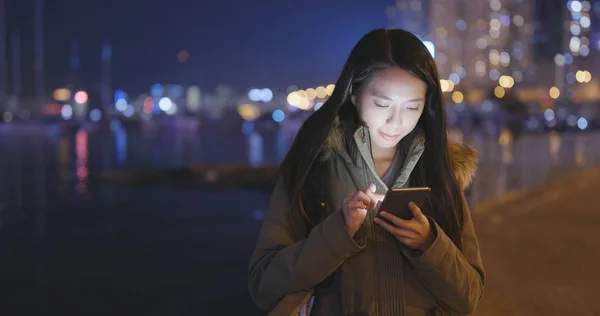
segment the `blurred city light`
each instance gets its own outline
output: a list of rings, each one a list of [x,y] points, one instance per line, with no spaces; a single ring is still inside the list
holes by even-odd
[[[73,109],[71,105],[67,104],[66,104],[62,107],[61,112],[61,116],[66,120],[71,119],[73,115]]]
[[[502,5],[500,1],[498,0],[490,0],[490,8],[494,11],[498,11],[502,9]]]
[[[578,128],[582,130],[584,130],[586,129],[588,125],[588,121],[584,118],[582,117],[578,120],[577,124]]]
[[[173,103],[170,104],[172,105],[168,108],[169,109],[164,112],[169,115],[173,115],[176,114],[178,109],[177,104]]]
[[[555,119],[555,114],[553,110],[551,109],[546,109],[544,113],[544,117],[547,121],[551,121]]]
[[[159,107],[162,111],[166,112],[170,111],[173,106],[172,100],[171,99],[167,97],[164,97],[159,100]]]
[[[116,103],[120,100],[125,100],[125,102],[128,98],[128,96],[123,90],[119,89],[115,91],[114,96],[114,102]]]
[[[189,54],[186,50],[182,50],[177,54],[177,58],[179,62],[186,62],[189,58]]]
[[[466,69],[464,67],[460,66],[456,67],[456,74],[458,74],[460,78],[465,78],[467,74]]]
[[[316,88],[316,94],[318,98],[325,98],[327,95],[327,91],[325,87],[321,86],[320,86]]]
[[[102,112],[98,109],[92,109],[90,112],[89,116],[92,121],[99,121],[102,117]]]
[[[433,58],[435,58],[435,46],[433,42],[426,40],[422,42],[426,47],[430,53]],[[464,27],[462,30],[466,29],[466,22],[462,21],[464,23]],[[458,28],[458,23],[457,26]]]
[[[252,104],[241,104],[238,108],[238,113],[243,120],[248,121],[253,121],[257,119],[260,115],[260,111],[258,107]]]
[[[312,88],[310,88],[306,90],[306,97],[310,100],[314,100],[317,96],[316,90]]]
[[[591,81],[592,77],[590,72],[588,71],[578,70],[580,71],[577,71],[575,76],[577,81],[580,83],[588,83]]]
[[[513,18],[513,23],[516,25],[514,26],[520,27],[524,25],[524,18],[520,15],[515,15]]]
[[[569,1],[567,5],[568,5],[569,10],[573,12],[581,12],[583,7],[581,2],[577,0],[573,0]]]
[[[285,113],[280,109],[278,109],[273,112],[272,117],[274,121],[279,123],[283,121],[285,118]]]
[[[164,87],[160,84],[155,84],[151,87],[150,92],[153,97],[154,97],[158,98],[163,96],[164,94]]]
[[[143,103],[143,111],[146,113],[152,113],[152,112],[154,108],[154,99],[151,97],[145,97]]]
[[[440,82],[440,87],[443,93],[444,92],[449,92],[453,91],[454,87],[454,83],[452,81],[444,79],[441,79]]]
[[[310,101],[306,98],[302,98],[298,106],[301,110],[308,110],[310,107]]]
[[[261,101],[267,103],[271,101],[273,98],[273,94],[272,90],[267,88],[264,88],[260,90],[260,96],[259,94],[260,100]]]
[[[199,110],[201,103],[201,91],[199,87],[197,86],[190,86],[187,90],[186,99],[186,103],[189,111],[192,112]]]
[[[560,96],[560,91],[557,87],[553,87],[549,89],[549,94],[551,98],[556,99]]]
[[[316,103],[313,109],[315,110],[313,111],[316,111],[320,109],[324,104],[323,102],[319,102],[317,103]]]
[[[452,98],[453,102],[458,103],[459,103],[463,102],[464,98],[464,97],[463,93],[459,91],[455,91],[452,95]]]
[[[3,115],[3,121],[6,123],[10,123],[13,119],[13,114],[10,112],[5,112]]]
[[[487,112],[491,112],[493,108],[493,104],[492,102],[488,100],[484,100],[481,105],[482,109]]]
[[[288,94],[287,101],[290,105],[297,107],[298,107],[302,99],[302,98],[298,92],[296,91],[295,91]]]
[[[570,39],[569,46],[570,50],[574,53],[578,53],[580,49],[581,42],[579,38],[577,37],[573,37]]]
[[[591,9],[591,4],[590,2],[586,0],[587,1],[582,1],[582,11],[587,12],[589,12]]]
[[[509,76],[504,75],[499,78],[499,83],[501,87],[506,88],[511,88],[513,87],[515,82],[513,78],[510,76]]]
[[[491,69],[489,73],[489,78],[494,81],[499,80],[500,74],[499,70],[497,69]]]
[[[124,99],[119,99],[115,104],[115,108],[119,111],[125,111],[125,108],[126,110],[128,104],[126,100]]]
[[[130,105],[125,106],[127,107],[123,110],[123,115],[126,117],[132,117],[134,113],[134,109],[132,105],[128,104]]]
[[[500,99],[504,97],[506,93],[504,88],[500,86],[496,86],[494,90],[494,95],[498,98]]]
[[[591,24],[591,20],[589,16],[582,16],[580,20],[579,21],[580,25],[585,29],[590,28]]]
[[[254,102],[257,102],[261,100],[261,91],[258,89],[251,89],[248,93],[248,99]]]
[[[335,85],[333,84],[331,84],[326,87],[326,92],[328,96],[331,96],[333,94],[335,87]]]
[[[70,99],[71,97],[71,92],[69,89],[63,88],[58,88],[60,89],[56,89],[53,94],[53,98],[57,101],[66,101]]]
[[[459,75],[455,73],[453,73],[449,75],[449,80],[452,84],[457,85],[460,83],[460,79],[461,80]]]
[[[570,72],[569,72],[566,77],[566,79],[569,84],[573,84],[576,80],[576,77],[574,73]]]
[[[74,99],[77,104],[85,104],[88,100],[88,96],[86,92],[84,91],[80,91],[75,94]]]

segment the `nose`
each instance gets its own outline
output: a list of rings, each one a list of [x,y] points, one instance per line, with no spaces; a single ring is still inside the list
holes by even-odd
[[[401,128],[402,124],[402,116],[399,109],[392,109],[390,112],[386,121],[386,124],[395,129]]]

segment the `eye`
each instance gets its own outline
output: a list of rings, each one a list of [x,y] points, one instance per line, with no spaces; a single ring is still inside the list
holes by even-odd
[[[407,110],[414,111],[418,111],[419,109],[419,107],[410,107],[406,109],[409,109]]]
[[[376,102],[374,103],[376,107],[384,108],[388,108],[390,106],[386,105],[380,104]]]

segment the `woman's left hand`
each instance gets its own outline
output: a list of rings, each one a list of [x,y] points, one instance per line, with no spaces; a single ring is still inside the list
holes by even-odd
[[[407,246],[415,250],[426,251],[432,244],[435,238],[435,236],[430,226],[429,220],[423,214],[414,202],[409,203],[409,207],[414,217],[410,220],[404,220],[384,211],[383,210],[379,215],[394,224],[392,225],[378,218],[374,219],[375,223],[379,225],[395,236],[396,239]]]

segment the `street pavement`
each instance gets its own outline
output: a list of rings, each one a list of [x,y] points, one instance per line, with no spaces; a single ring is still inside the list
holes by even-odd
[[[473,315],[483,316],[510,315],[600,315],[600,246],[600,201],[600,172],[594,170],[556,182],[544,190],[522,195],[517,199],[504,204],[500,204],[479,213],[475,210],[474,219],[488,278],[485,287],[484,297]]]

